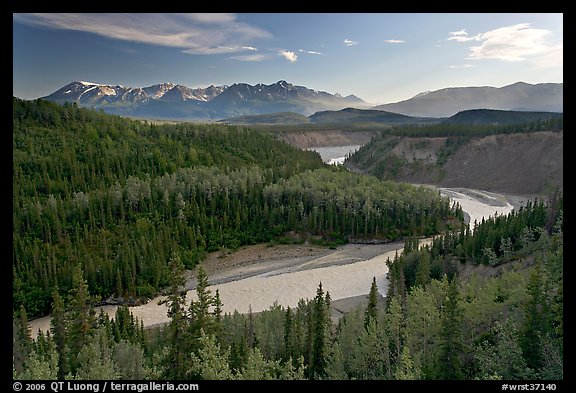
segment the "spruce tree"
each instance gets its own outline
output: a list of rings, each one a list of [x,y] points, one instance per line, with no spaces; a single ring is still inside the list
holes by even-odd
[[[52,317],[50,322],[51,326],[50,330],[55,344],[56,351],[58,355],[58,379],[62,380],[68,372],[68,347],[66,341],[67,331],[65,316],[64,304],[57,287],[53,291],[53,296]]]
[[[220,337],[224,329],[222,319],[222,309],[223,305],[220,298],[219,290],[217,288],[213,299],[214,311],[213,310],[214,329],[214,333],[218,339]]]
[[[250,303],[249,308],[248,321],[246,329],[246,340],[249,348],[254,348],[258,346],[258,339],[256,334],[255,319],[254,313],[252,312],[252,308]]]
[[[419,255],[420,257],[418,261],[416,276],[415,285],[419,285],[423,286],[427,284],[430,280],[431,264],[431,256],[429,250],[425,248],[420,251]]]
[[[463,349],[462,328],[462,310],[458,304],[459,296],[458,286],[456,276],[449,282],[446,297],[442,305],[441,316],[440,347],[440,360],[438,374],[439,379],[451,380],[460,379],[463,377],[460,355]]]
[[[33,342],[31,336],[29,324],[26,311],[22,303],[20,306],[20,314],[18,318],[13,318],[13,359],[14,367],[17,372],[22,372],[24,364],[29,357],[33,349]]]
[[[88,341],[90,331],[93,324],[90,312],[92,308],[89,295],[87,281],[84,279],[83,270],[78,264],[73,270],[72,279],[73,287],[70,292],[72,297],[70,305],[69,322],[69,327],[67,333],[68,346],[70,350],[70,371],[74,374],[79,366],[78,356],[80,352],[86,345]]]
[[[524,309],[524,321],[520,338],[520,345],[527,365],[534,370],[539,370],[543,367],[542,344],[542,339],[546,331],[546,322],[547,316],[544,311],[547,309],[545,295],[543,290],[542,273],[539,265],[532,272],[527,287],[529,297]]]
[[[206,335],[214,335],[214,321],[209,308],[214,305],[214,298],[208,288],[208,280],[205,269],[203,265],[199,265],[197,273],[197,283],[196,288],[197,300],[191,302],[189,309],[190,327],[191,338],[195,341],[200,337],[200,330],[203,330]]]
[[[168,332],[169,348],[165,364],[164,377],[168,379],[181,379],[185,378],[188,367],[187,360],[189,352],[187,346],[188,342],[186,333],[187,325],[187,321],[185,313],[185,299],[186,293],[183,288],[185,283],[183,276],[184,267],[179,256],[175,254],[169,261],[170,281],[169,294],[167,300],[168,309],[167,313],[170,320],[168,327]]]
[[[310,377],[314,379],[320,379],[325,376],[326,356],[327,345],[326,338],[327,329],[326,322],[326,316],[327,314],[326,305],[321,282],[317,290],[317,294],[314,300],[313,316],[312,320],[313,324],[312,354],[310,364]]]
[[[283,359],[286,361],[293,356],[293,342],[292,344],[293,324],[294,326],[291,308],[288,306],[285,313],[284,324],[284,354]]]
[[[364,326],[366,329],[371,321],[377,322],[377,313],[378,295],[378,291],[375,276],[373,278],[370,291],[368,297],[368,303],[365,311]]]

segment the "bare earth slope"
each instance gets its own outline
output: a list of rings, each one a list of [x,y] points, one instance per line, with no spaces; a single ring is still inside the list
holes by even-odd
[[[312,147],[362,145],[370,141],[375,132],[369,131],[356,131],[334,130],[323,130],[319,131],[301,131],[285,132],[279,133],[278,138],[292,145],[304,149]]]
[[[396,137],[387,149],[375,150],[349,160],[344,164],[352,170],[374,174],[380,177],[415,183],[434,184],[443,187],[462,187],[479,189],[516,195],[547,195],[557,187],[563,188],[563,132],[534,132],[530,133],[504,134],[470,139],[451,154],[443,165],[438,165],[437,160],[439,153],[445,144],[447,138],[420,138]]]
[[[446,175],[442,182],[442,186],[472,187],[485,190],[524,194],[540,193],[552,190],[557,186],[563,186],[563,133],[543,132],[523,134],[495,135],[475,140],[459,149],[451,159],[445,164]]]

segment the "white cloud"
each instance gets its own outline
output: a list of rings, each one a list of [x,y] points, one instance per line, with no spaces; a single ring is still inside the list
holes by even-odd
[[[244,55],[232,56],[228,58],[231,59],[240,61],[255,62],[257,62],[264,61],[269,59],[270,57],[269,55],[261,54],[253,54],[251,55]]]
[[[535,58],[533,61],[535,68],[541,69],[542,68],[548,68],[563,67],[563,42],[553,46],[544,54]]]
[[[291,62],[296,62],[298,57],[293,51],[281,50],[279,51],[279,55],[283,56],[286,59]]]
[[[237,21],[235,14],[153,14],[149,13],[127,14],[100,14],[96,13],[74,14],[41,13],[43,14],[13,14],[13,20],[24,23],[48,28],[89,32],[110,38],[141,43],[181,48],[185,53],[198,54],[212,54],[231,53],[256,49],[246,43],[252,40],[272,37],[270,33],[259,28]]]
[[[185,14],[186,17],[194,21],[205,23],[223,23],[234,22],[236,15],[229,13],[192,13],[190,14]]]
[[[563,42],[554,42],[552,38],[552,31],[534,28],[528,23],[522,23],[492,30],[469,37],[465,29],[449,33],[448,41],[464,42],[471,41],[479,41],[478,45],[471,46],[468,60],[493,59],[509,62],[517,62],[531,60],[537,68],[545,68],[562,66],[563,58]]]
[[[302,53],[317,55],[324,55],[324,54],[320,52],[307,50],[299,49],[298,51]]]
[[[347,46],[353,46],[358,44],[358,42],[348,39],[346,39],[342,42]]]
[[[479,40],[483,42],[478,46],[474,46],[470,48],[470,59],[497,59],[507,61],[522,61],[533,55],[543,54],[549,51],[550,47],[547,37],[552,33],[548,30],[531,28],[529,23],[524,23],[511,26],[495,29],[479,35]]]
[[[388,39],[383,41],[386,43],[403,43],[406,41],[402,40],[392,39]]]
[[[450,41],[465,42],[470,41],[479,40],[479,35],[469,37],[468,34],[465,29],[460,30],[452,32],[449,32],[449,38],[446,40]]]
[[[449,65],[448,68],[455,69],[471,68],[475,67],[475,65],[469,64],[463,64],[459,65]]]

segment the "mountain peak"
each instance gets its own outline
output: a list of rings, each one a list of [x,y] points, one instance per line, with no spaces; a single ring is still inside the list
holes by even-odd
[[[84,81],[76,81],[71,83],[72,84],[80,84],[86,86],[97,86],[101,85],[96,83]]]
[[[517,82],[503,87],[523,87],[532,86],[532,85],[522,81]]]
[[[281,87],[288,88],[293,86],[293,85],[289,83],[284,80],[280,80],[275,84]]]
[[[425,91],[419,93],[412,97],[413,98],[421,97],[427,95],[432,92],[429,90]]]
[[[109,85],[83,81],[73,82],[43,98],[57,103],[74,102],[80,106],[98,108],[110,113],[129,116],[175,119],[219,119],[236,116],[266,114],[278,112],[294,112],[306,116],[321,110],[338,110],[350,106],[365,107],[366,103],[353,95],[345,97],[311,89],[304,86],[296,86],[284,80],[270,84],[259,83],[254,85],[239,82],[229,86],[213,86],[193,89],[183,85],[167,82],[145,87],[126,87],[119,85]]]

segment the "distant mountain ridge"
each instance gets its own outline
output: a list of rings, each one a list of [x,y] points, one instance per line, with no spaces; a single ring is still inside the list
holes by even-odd
[[[219,120],[219,122],[223,122],[229,124],[329,124],[333,125],[352,124],[380,124],[389,126],[393,125],[438,122],[442,119],[434,118],[427,118],[413,117],[384,111],[364,109],[348,108],[336,111],[329,110],[316,112],[308,117],[291,112],[283,112],[261,115],[246,115]]]
[[[563,113],[551,112],[514,111],[497,110],[487,109],[473,109],[460,112],[443,121],[442,124],[458,124],[481,125],[499,125],[522,124],[552,119],[563,119]]]
[[[412,124],[434,124],[438,123],[447,124],[492,125],[526,124],[551,119],[563,119],[563,113],[553,112],[513,111],[485,109],[475,109],[462,111],[448,118],[418,117],[410,116],[379,110],[370,110],[350,108],[346,108],[338,111],[319,111],[308,117],[291,112],[281,112],[263,115],[247,115],[223,119],[218,122],[241,125],[273,124],[280,125],[329,125],[338,126],[345,125],[350,126],[354,125],[391,127]]]
[[[307,116],[321,110],[335,110],[353,106],[369,108],[370,104],[353,95],[345,96],[314,90],[301,86],[297,86],[282,80],[270,85],[261,84],[251,85],[244,83],[236,83],[230,86],[209,86],[205,88],[192,89],[185,86],[171,83],[164,83],[146,87],[127,87],[120,85],[110,85],[81,81],[73,82],[42,98],[58,103],[74,102],[81,106],[102,109],[109,113],[129,116],[152,117],[175,119],[216,119],[244,115],[256,115],[280,112],[293,112]]]
[[[550,83],[530,84],[522,82],[519,82],[499,88],[486,86],[482,87],[461,87],[447,88],[429,92],[420,93],[408,100],[376,106],[370,109],[389,111],[410,116],[423,117],[449,117],[461,111],[473,109],[489,109],[519,111],[563,112],[563,83]]]

